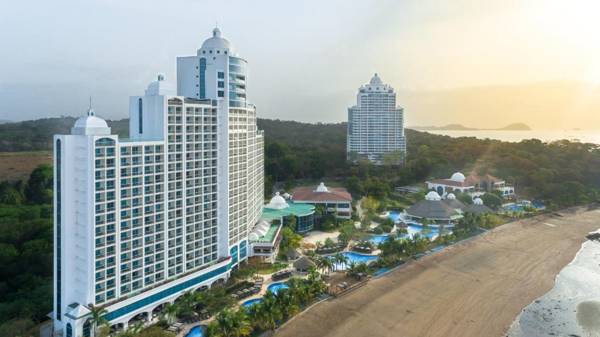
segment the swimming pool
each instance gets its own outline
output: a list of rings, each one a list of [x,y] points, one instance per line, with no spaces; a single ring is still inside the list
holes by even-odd
[[[200,326],[195,326],[184,336],[187,337],[204,337],[205,335],[204,326],[198,325]]]
[[[379,258],[375,255],[360,254],[355,252],[343,252],[342,255],[346,257],[348,265],[349,264],[353,262],[353,263],[358,264],[362,263],[367,264],[372,261],[374,261],[378,259]],[[337,263],[334,265],[336,270],[345,270],[347,266],[345,263]]]
[[[431,240],[435,239],[439,234],[439,229],[435,227],[429,226],[427,233],[423,234],[423,227],[419,225],[413,224],[409,224],[406,229],[407,229],[407,234],[403,234],[397,237],[400,238],[412,238],[415,234],[419,234],[428,238]],[[388,238],[390,234],[382,234],[378,235],[374,235],[369,238],[369,241],[376,246],[383,242]],[[447,234],[452,232],[451,228],[445,228],[444,234]]]
[[[262,302],[262,298],[255,298],[246,301],[241,304],[241,307],[246,308],[248,308],[252,306],[261,302]]]
[[[370,241],[373,245],[377,246],[386,240],[389,236],[389,234],[383,234],[379,235],[374,235],[369,238],[369,243]]]
[[[388,218],[389,218],[396,223],[400,221],[398,220],[401,220],[400,212],[398,211],[390,211],[388,214]]]
[[[280,289],[288,289],[289,287],[288,285],[283,282],[276,282],[271,284],[267,287],[267,291],[271,292],[276,295]]]

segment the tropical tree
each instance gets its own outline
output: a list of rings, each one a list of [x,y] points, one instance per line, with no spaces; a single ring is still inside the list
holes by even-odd
[[[333,259],[332,268],[335,272],[336,271],[338,267],[339,267],[346,264],[348,262],[348,258],[344,255],[343,254],[338,252],[334,256],[333,254],[332,261]]]
[[[108,322],[104,316],[108,313],[108,311],[102,307],[96,306],[90,304],[89,308],[90,312],[90,322],[92,329],[94,332],[94,336],[96,336],[98,332],[100,327],[104,325],[108,325]]]
[[[298,278],[290,278],[287,282],[288,286],[289,286],[288,290],[291,295],[295,298],[298,305],[303,306],[309,303],[312,298],[312,296],[309,291],[308,285],[307,285],[306,281]]]
[[[166,320],[168,324],[172,324],[176,318],[179,311],[179,307],[177,304],[173,303],[167,303],[164,307],[161,313],[165,320]]]
[[[121,331],[114,336],[116,337],[135,337],[139,336],[143,329],[143,323],[139,322],[135,322],[137,323],[130,325],[123,331]]]
[[[278,308],[281,315],[284,320],[286,320],[298,313],[300,309],[298,305],[297,299],[293,297],[289,289],[280,289],[275,295],[275,304]]]
[[[208,326],[208,335],[212,337],[238,337],[249,336],[252,332],[252,327],[246,313],[243,309],[235,310],[223,309]]]
[[[198,296],[194,293],[190,291],[187,291],[178,298],[177,301],[178,310],[177,315],[184,316],[188,316],[194,314],[194,308],[198,300]]]
[[[254,315],[255,320],[253,324],[262,330],[271,331],[277,328],[278,322],[282,320],[283,316],[281,311],[275,300],[275,295],[271,292],[267,292],[263,297],[261,302],[254,306],[255,310]]]
[[[349,276],[356,277],[360,274],[368,274],[369,270],[367,265],[364,263],[357,263],[359,264],[353,263],[352,262],[346,270],[347,275]]]
[[[315,268],[310,268],[308,274],[307,281],[308,291],[311,295],[313,297],[317,296],[325,292],[327,287],[326,286],[318,272],[317,272]]]
[[[280,252],[284,253],[291,249],[295,249],[299,248],[302,240],[302,236],[294,232],[294,230],[289,227],[282,227],[281,233]]]
[[[332,269],[334,265],[332,260],[330,257],[326,256],[319,256],[316,261],[316,264],[319,269],[327,273],[331,272]]]

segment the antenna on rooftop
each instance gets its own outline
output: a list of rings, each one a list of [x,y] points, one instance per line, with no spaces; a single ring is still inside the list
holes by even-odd
[[[89,101],[88,116],[94,116],[95,114],[93,109],[92,108],[92,97],[90,94]]]

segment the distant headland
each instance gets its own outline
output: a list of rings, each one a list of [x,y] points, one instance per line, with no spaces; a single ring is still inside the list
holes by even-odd
[[[461,124],[450,124],[443,126],[413,126],[408,128],[418,130],[440,130],[463,131],[476,131],[485,130],[508,131],[528,131],[533,130],[529,126],[523,123],[513,123],[500,128],[475,128],[467,127]]]

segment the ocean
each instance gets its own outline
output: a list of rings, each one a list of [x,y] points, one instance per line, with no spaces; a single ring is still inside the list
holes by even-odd
[[[455,130],[421,130],[426,132],[454,137],[475,137],[481,139],[493,139],[510,142],[519,142],[525,139],[538,139],[544,142],[548,142],[566,139],[572,141],[578,141],[584,143],[589,143],[600,144],[600,130],[540,130],[518,131],[484,130],[469,131]]]

